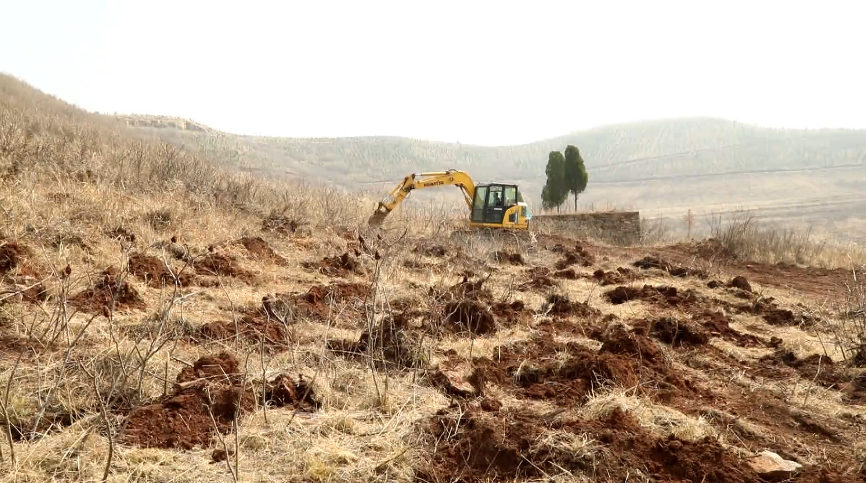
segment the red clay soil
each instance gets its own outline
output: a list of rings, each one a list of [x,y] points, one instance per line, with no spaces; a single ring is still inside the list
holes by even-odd
[[[759,360],[763,365],[757,373],[770,376],[778,374],[777,369],[786,367],[792,369],[787,376],[798,373],[804,379],[815,382],[825,387],[833,387],[838,388],[853,378],[846,377],[843,370],[837,368],[835,363],[827,357],[818,354],[814,354],[802,359],[798,358],[793,352],[780,349],[771,354],[763,357]]]
[[[570,280],[574,280],[578,278],[576,271],[572,268],[566,268],[568,269],[559,270],[555,271],[552,276],[555,278],[565,279]]]
[[[675,277],[682,277],[693,276],[701,278],[706,278],[707,274],[705,271],[699,269],[675,265],[663,259],[652,256],[647,256],[639,260],[633,262],[632,266],[646,270],[653,269],[657,269],[666,272]]]
[[[123,443],[142,447],[187,449],[210,446],[214,441],[214,429],[225,435],[230,432],[234,419],[254,409],[256,397],[250,387],[242,387],[237,358],[224,352],[216,355],[200,358],[192,367],[185,368],[178,376],[173,393],[162,398],[155,403],[137,408],[128,416],[125,429],[121,438]],[[319,406],[309,386],[302,380],[296,383],[283,374],[266,384],[265,400],[274,405],[313,409]],[[249,385],[261,387],[261,383]]]
[[[322,321],[330,320],[337,309],[330,307],[335,304],[344,304],[343,311],[344,315],[350,315],[353,308],[362,304],[367,299],[370,292],[370,287],[364,284],[348,282],[337,282],[325,286],[321,285],[314,285],[305,293],[289,296],[290,301],[299,311],[299,315],[309,316]]]
[[[601,334],[602,348],[597,352],[574,342],[562,343],[556,341],[547,334],[541,334],[528,341],[512,344],[495,349],[495,360],[486,357],[476,358],[472,366],[483,368],[487,380],[513,392],[519,398],[540,399],[566,406],[582,404],[592,391],[597,391],[611,384],[621,387],[637,388],[638,392],[656,400],[668,401],[672,398],[697,397],[705,394],[695,388],[687,378],[672,371],[656,343],[640,334],[627,331],[623,327],[615,326],[605,334]],[[561,361],[563,353],[568,355],[566,362]]]
[[[254,257],[263,262],[272,263],[278,266],[287,266],[288,264],[287,260],[283,257],[277,254],[269,244],[265,240],[260,237],[243,237],[236,242],[240,244]]]
[[[737,288],[746,292],[752,292],[752,288],[750,283],[745,277],[741,276],[735,276],[728,284],[729,287]]]
[[[269,349],[287,349],[293,340],[289,327],[294,323],[294,316],[296,312],[296,306],[294,301],[266,296],[262,300],[262,304],[256,307],[248,307],[241,309],[237,322],[231,321],[217,321],[205,324],[199,329],[199,336],[206,339],[222,341],[232,340],[237,337],[249,343],[257,345],[262,344]]]
[[[600,420],[561,419],[553,420],[526,410],[504,410],[496,412],[443,410],[426,422],[426,430],[431,440],[429,456],[418,471],[421,482],[442,480],[468,482],[540,478],[565,471],[589,476],[593,481],[618,482],[645,478],[634,474],[638,470],[653,482],[745,483],[764,481],[743,461],[710,438],[694,442],[671,438],[660,440],[645,431],[632,415],[617,408]],[[555,445],[538,445],[546,431],[581,437],[585,435],[600,446],[584,453]]]
[[[624,267],[620,267],[615,271],[606,271],[602,269],[598,269],[593,273],[592,278],[599,282],[601,286],[617,285],[636,280],[639,277],[631,270]]]
[[[0,334],[0,358],[16,358],[23,353],[24,358],[29,358],[37,355],[45,350],[52,350],[52,347],[45,347],[36,339],[31,339],[25,336],[10,333],[4,330]]]
[[[532,270],[530,273],[530,279],[520,284],[517,288],[521,291],[537,290],[538,291],[546,291],[552,287],[557,286],[557,283],[548,276],[539,270]]]
[[[146,283],[150,286],[155,288],[168,287],[173,287],[175,282],[173,277],[166,267],[164,261],[154,256],[138,253],[130,255],[128,263],[129,272]],[[188,286],[193,285],[196,281],[194,275],[185,271],[184,273],[175,273],[181,286]]]
[[[33,263],[33,253],[28,247],[13,240],[0,240],[0,277],[8,275],[15,275],[21,277],[42,278],[42,270]]]
[[[119,282],[117,269],[110,267],[98,275],[93,286],[80,292],[69,299],[69,303],[83,312],[92,313],[102,313],[105,308],[111,309],[113,299],[115,311],[142,310],[146,308],[145,302],[134,288],[125,280]]]
[[[255,278],[253,273],[239,266],[235,258],[227,254],[214,252],[197,259],[194,261],[193,265],[198,275],[205,275],[236,278],[245,282],[250,283],[254,282]]]
[[[444,292],[432,286],[428,293],[438,299],[446,297],[452,299],[460,300],[467,299],[477,301],[493,301],[493,296],[489,289],[482,287],[488,278],[480,278],[472,281],[468,275],[464,275],[461,281],[450,287]]]
[[[339,256],[327,257],[315,262],[303,262],[302,266],[307,269],[315,270],[324,275],[331,277],[345,277],[352,274],[363,274],[363,270],[361,264],[350,254],[347,252]]]
[[[521,322],[525,323],[531,321],[533,312],[525,306],[524,302],[517,300],[510,303],[502,302],[496,302],[490,306],[490,310],[494,317],[498,321],[503,325],[510,326]]]

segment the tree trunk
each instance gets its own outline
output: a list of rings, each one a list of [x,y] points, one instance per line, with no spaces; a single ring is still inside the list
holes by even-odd
[[[577,213],[577,212],[578,202],[577,204],[578,197],[577,193],[574,193],[574,212]]]

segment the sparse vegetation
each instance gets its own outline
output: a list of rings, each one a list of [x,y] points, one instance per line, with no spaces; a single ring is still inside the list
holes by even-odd
[[[7,176],[0,183],[0,427],[0,481],[449,481],[458,474],[466,481],[502,480],[603,481],[762,481],[744,457],[766,448],[804,465],[792,481],[852,482],[864,479],[862,431],[866,415],[866,374],[859,364],[863,341],[863,270],[853,262],[840,270],[763,263],[797,256],[804,265],[825,257],[828,249],[805,238],[772,236],[742,220],[720,226],[713,241],[624,248],[554,235],[539,235],[531,246],[516,246],[506,237],[451,238],[438,205],[402,208],[380,232],[365,228],[364,198],[338,189],[230,173],[209,162],[206,152],[191,153],[161,142],[136,140],[110,119],[88,114],[8,78],[0,78],[0,164]]]

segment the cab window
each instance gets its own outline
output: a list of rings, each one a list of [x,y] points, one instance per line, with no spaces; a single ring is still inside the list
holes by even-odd
[[[504,206],[507,207],[515,205],[517,202],[517,187],[506,187],[504,191],[504,199],[505,201]]]

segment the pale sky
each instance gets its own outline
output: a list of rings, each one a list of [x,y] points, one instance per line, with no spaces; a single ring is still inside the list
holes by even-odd
[[[0,70],[85,109],[107,113],[165,114],[189,118],[232,133],[306,137],[311,136],[393,135],[476,144],[518,144],[616,122],[682,116],[709,116],[777,127],[866,127],[866,2],[700,1],[354,1],[194,1],[0,0]]]

